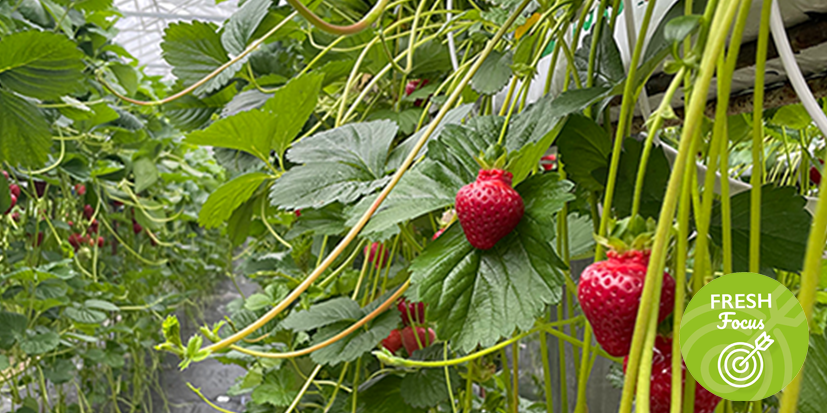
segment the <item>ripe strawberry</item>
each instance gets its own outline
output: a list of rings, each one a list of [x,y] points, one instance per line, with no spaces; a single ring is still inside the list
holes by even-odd
[[[817,185],[819,185],[821,181],[821,174],[817,167],[813,166],[812,165],[809,171],[809,177],[811,181],[812,182]]]
[[[78,196],[84,196],[86,193],[86,189],[85,185],[81,184],[76,184],[74,188]]]
[[[21,190],[19,186],[16,184],[10,184],[9,187],[10,192],[13,196],[14,195],[19,198],[21,194]]]
[[[133,233],[137,235],[138,234],[140,234],[143,230],[142,226],[140,224],[133,220]]]
[[[649,258],[649,250],[632,250],[621,253],[613,250],[607,253],[607,259],[592,264],[582,272],[578,287],[578,298],[584,314],[591,324],[596,339],[607,353],[617,357],[624,356],[629,352]],[[665,271],[661,295],[658,322],[662,321],[673,311],[675,280]]]
[[[403,325],[408,326],[415,324],[425,324],[425,304],[421,302],[408,302],[403,299],[397,303],[397,308],[401,315]]]
[[[6,214],[9,214],[16,204],[18,199],[14,194],[11,194],[10,199],[11,202],[9,208],[4,212],[4,216]]]
[[[98,248],[102,248],[104,245],[104,238],[100,236],[97,238],[97,242]]]
[[[382,340],[381,344],[385,348],[392,353],[395,353],[403,346],[401,332],[397,329],[393,329],[390,333],[388,337]]]
[[[90,225],[87,230],[87,233],[92,234],[97,234],[99,230],[99,224],[97,219],[94,219]]]
[[[490,249],[501,239],[510,233],[519,223],[524,213],[524,206],[522,198],[511,186],[512,180],[512,173],[500,169],[481,169],[475,182],[469,184],[461,188],[456,196],[456,210],[457,216],[468,241],[476,248],[484,250]]]
[[[370,246],[366,246],[363,253],[367,256],[368,262],[373,263],[376,268],[383,268],[387,263],[389,255],[382,244],[374,242]]]
[[[409,356],[415,351],[427,347],[436,341],[436,337],[435,333],[431,328],[417,327],[407,326],[402,331],[402,342]]]
[[[83,213],[84,217],[88,220],[91,219],[94,214],[94,208],[90,205],[86,204],[83,209]]]
[[[297,209],[293,211],[295,212],[294,213],[296,217],[300,217],[301,215],[301,209]]]
[[[650,413],[666,413],[670,412],[672,369],[672,339],[658,336],[655,342],[655,347],[653,351],[650,397]],[[721,398],[706,390],[700,383],[696,383],[694,413],[713,413]],[[686,365],[682,363],[683,378],[681,382],[685,382],[685,375]],[[623,366],[625,373],[629,356],[625,356]]]
[[[76,233],[71,233],[67,239],[68,243],[76,250],[78,250],[83,241],[83,237]]]
[[[557,157],[555,154],[552,154],[541,157],[541,165],[544,171],[552,171],[557,169]]]

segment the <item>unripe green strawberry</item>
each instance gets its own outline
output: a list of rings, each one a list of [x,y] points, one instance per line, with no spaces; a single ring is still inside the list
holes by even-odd
[[[492,248],[501,239],[513,231],[519,223],[524,213],[524,206],[522,198],[512,187],[512,173],[499,169],[480,169],[476,181],[461,188],[455,197],[457,217],[466,236],[471,245],[479,249],[486,250]]]

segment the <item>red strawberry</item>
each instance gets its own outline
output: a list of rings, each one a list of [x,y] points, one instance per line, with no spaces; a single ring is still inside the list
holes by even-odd
[[[94,210],[92,206],[87,204],[88,205],[85,205],[83,209],[83,213],[84,217],[88,220],[91,219],[94,214]]]
[[[409,356],[415,351],[427,347],[436,341],[436,337],[435,333],[431,328],[417,327],[408,326],[402,330],[402,342]]]
[[[12,218],[15,222],[19,222],[20,218],[20,214],[18,212],[14,212],[13,214],[12,212]]]
[[[557,166],[557,157],[555,154],[552,154],[541,157],[541,165],[544,171],[556,170]]]
[[[37,195],[38,198],[42,198],[44,195],[46,190],[47,184],[46,182],[42,181],[34,181],[35,191]]]
[[[104,238],[100,236],[97,238],[97,242],[98,248],[102,248],[104,245]]]
[[[620,357],[628,354],[632,339],[637,314],[649,259],[649,251],[631,250],[621,254],[615,251],[608,251],[606,260],[594,263],[583,271],[578,287],[578,298],[584,314],[591,324],[596,339],[606,351],[613,356]],[[662,321],[673,311],[675,281],[668,273],[664,273],[658,321]]]
[[[140,234],[143,230],[142,226],[140,224],[133,220],[133,233],[137,235],[138,234]]]
[[[80,235],[76,233],[71,233],[67,239],[68,243],[76,250],[79,249],[80,246],[83,241],[81,236]]]
[[[658,336],[655,342],[653,353],[650,398],[650,413],[666,413],[670,412],[672,369],[672,339]],[[700,383],[696,383],[694,413],[713,413],[721,398],[706,390]],[[629,356],[625,356],[623,366],[625,373]],[[682,363],[683,378],[682,382],[685,382],[685,375],[686,365]]]
[[[85,185],[81,184],[77,184],[76,183],[75,188],[76,193],[80,196],[84,196],[86,193],[86,189]]]
[[[467,239],[474,247],[485,250],[492,248],[498,241],[510,233],[519,223],[524,213],[524,206],[523,201],[519,194],[511,187],[512,173],[499,169],[481,169],[476,181],[461,188],[456,196],[456,213]]]
[[[387,252],[382,244],[374,242],[370,246],[366,246],[363,253],[367,256],[368,262],[373,263],[376,268],[380,268],[384,267],[387,263],[389,257]]]
[[[98,219],[94,219],[88,228],[87,231],[87,233],[92,234],[97,234],[99,230],[99,224],[97,220]]]
[[[819,185],[821,181],[821,174],[817,167],[813,166],[812,165],[809,171],[809,177],[812,182],[817,185]]]
[[[301,215],[301,211],[300,209],[296,209],[295,211],[294,209],[294,213],[296,217],[300,217]]]
[[[401,299],[397,305],[397,308],[401,315],[403,325],[408,326],[415,324],[421,324],[425,323],[425,304],[421,302],[408,302]]]
[[[433,234],[432,241],[435,240],[441,236],[447,229],[447,227],[439,229],[434,235]]]
[[[401,332],[397,329],[393,329],[387,338],[383,339],[381,343],[383,347],[392,353],[395,353],[403,346]]]
[[[429,83],[429,80],[425,79],[423,80],[413,80],[407,83],[405,89],[405,95],[408,96],[412,94],[415,91],[423,87]],[[423,99],[416,99],[414,103],[414,107],[421,107],[423,103]]]
[[[16,204],[18,199],[14,194],[11,194],[10,199],[11,202],[9,208],[4,212],[4,216],[6,214],[9,214]]]
[[[19,198],[21,193],[21,191],[20,187],[16,184],[10,184],[9,187],[10,193],[14,195]]]

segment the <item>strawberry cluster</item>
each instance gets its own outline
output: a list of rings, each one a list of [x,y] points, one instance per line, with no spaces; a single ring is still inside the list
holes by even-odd
[[[611,355],[628,359],[650,255],[650,233],[640,231],[640,222],[631,221],[620,223],[621,232],[600,241],[610,246],[606,260],[596,262],[587,267],[581,275],[576,293],[583,313],[591,325],[595,338],[604,350]],[[670,409],[671,391],[671,342],[671,338],[657,337],[654,352],[651,385],[650,405],[652,413],[668,413]],[[675,280],[668,273],[664,272],[657,323],[664,321],[673,312],[674,302]],[[698,384],[696,388],[695,413],[711,413],[721,399],[708,391]]]
[[[21,195],[21,191],[20,187],[16,184],[10,182],[9,187],[11,202],[10,206],[5,212],[4,210],[4,215],[8,215],[10,213],[17,203],[18,199]],[[5,177],[8,182],[10,177],[7,171],[1,171]],[[18,216],[15,220],[19,219],[19,214]]]
[[[436,336],[434,330],[426,326],[425,311],[425,304],[421,302],[409,302],[401,298],[397,304],[397,309],[400,314],[403,327],[392,330],[388,337],[382,340],[382,346],[389,351],[394,354],[404,347],[408,355],[412,355],[414,351],[427,347],[436,341]]]

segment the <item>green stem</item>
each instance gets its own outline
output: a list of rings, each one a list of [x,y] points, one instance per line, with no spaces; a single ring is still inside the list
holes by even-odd
[[[624,138],[636,101],[635,96],[637,68],[642,55],[646,36],[640,35],[637,39],[630,63],[624,86],[624,91],[611,159],[603,204],[603,213],[601,217],[598,235],[605,236],[612,213],[612,202],[616,184],[621,151]],[[644,16],[639,32],[646,33],[648,28],[656,1],[649,1]],[[595,249],[595,261],[603,258],[603,247],[599,242]]]
[[[644,348],[646,332],[652,312],[656,313],[659,302],[666,256],[678,196],[684,180],[686,164],[692,157],[691,151],[701,123],[705,106],[705,99],[714,71],[715,60],[722,49],[729,31],[728,22],[732,21],[739,1],[733,1],[717,11],[711,25],[710,40],[704,52],[688,109],[677,156],[670,177],[665,197],[661,209],[640,304],[631,348],[628,360],[620,408],[620,413],[631,413],[635,384],[648,388],[650,384],[648,379],[651,373],[651,356],[652,348]],[[638,406],[647,405],[648,399],[638,399]],[[642,363],[644,354],[648,352],[649,363]],[[638,380],[639,375],[647,380]]]
[[[632,217],[638,216],[639,212],[643,186],[645,179],[645,173],[653,144],[654,138],[661,128],[667,109],[671,109],[671,100],[679,87],[685,72],[685,67],[682,67],[672,80],[663,98],[659,107],[654,114],[654,118],[647,132],[647,136],[640,159],[635,184],[631,214]]]
[[[591,347],[591,329],[590,324],[586,323],[583,342],[583,348],[582,357],[578,386],[577,401],[575,409],[575,413],[588,413],[588,408],[586,402],[587,399],[586,390],[591,368],[591,364],[589,359]]]
[[[750,230],[749,253],[749,272],[759,273],[760,268],[760,238],[761,216],[761,193],[763,182],[763,117],[765,73],[769,35],[769,22],[772,0],[764,0],[762,6],[756,54],[755,83],[754,95],[752,156],[753,164],[750,182],[752,186],[750,196]]]
[[[542,359],[545,397],[546,401],[546,413],[553,413],[553,405],[551,381],[551,377],[550,358],[548,353],[547,334],[543,332],[539,336],[540,351]]]
[[[361,32],[371,25],[382,13],[389,0],[380,0],[374,6],[359,22],[346,26],[333,25],[326,22],[319,17],[298,0],[286,0],[293,8],[313,25],[321,30],[332,34],[341,36],[355,34]]]

